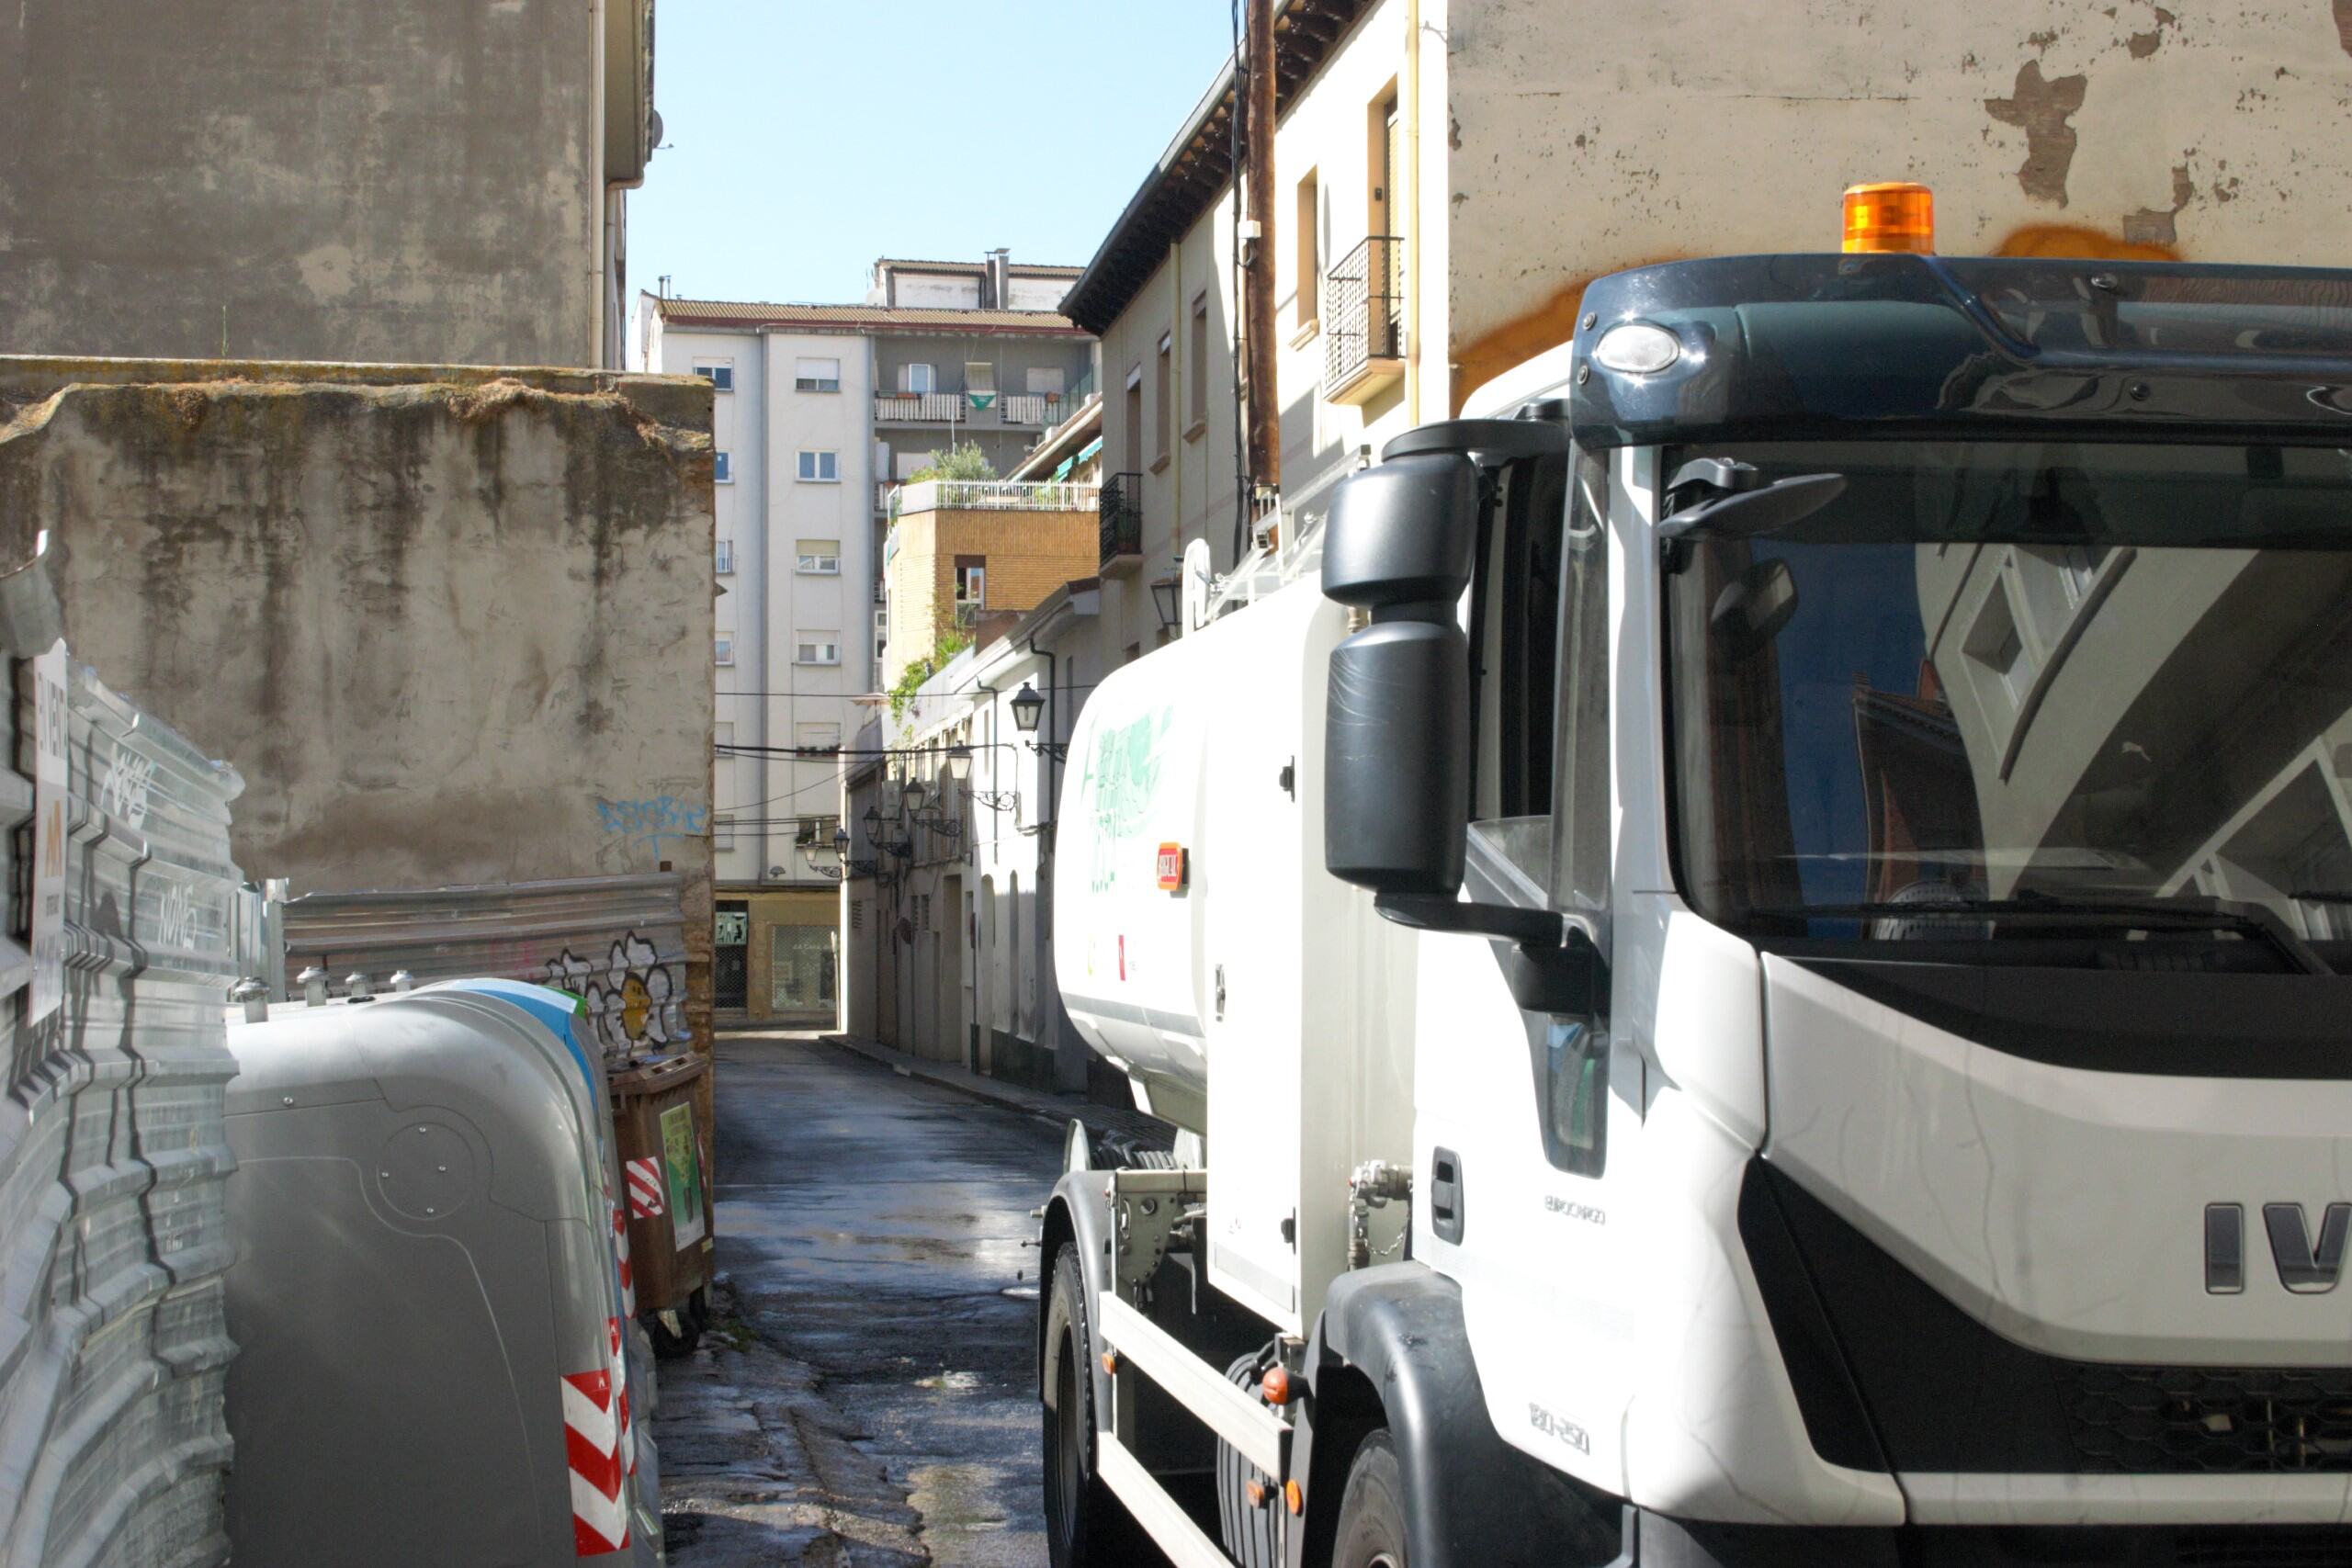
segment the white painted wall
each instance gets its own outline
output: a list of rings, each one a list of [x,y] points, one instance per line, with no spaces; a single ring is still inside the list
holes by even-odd
[[[2336,264],[2352,172],[2346,105],[2352,96],[2352,12],[2307,0],[2257,0],[2230,7],[2021,0],[1933,6],[1878,0],[1665,0],[1633,7],[1594,0],[1422,0],[1424,12],[1444,13],[1452,144],[1444,198],[1425,203],[1452,231],[1452,339],[1458,359],[1592,276],[1649,260],[1838,247],[1841,188],[1859,180],[1916,179],[1936,189],[1939,249],[1953,254],[2026,249],[2080,256],[2082,237],[2168,246],[2190,261]],[[1512,351],[1517,359],[1551,344],[1536,335]]]

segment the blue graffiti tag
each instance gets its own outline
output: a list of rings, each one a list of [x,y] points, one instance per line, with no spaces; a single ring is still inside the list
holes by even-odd
[[[663,840],[701,837],[707,831],[708,807],[667,795],[622,802],[598,799],[595,805],[605,830],[647,845],[658,855]]]

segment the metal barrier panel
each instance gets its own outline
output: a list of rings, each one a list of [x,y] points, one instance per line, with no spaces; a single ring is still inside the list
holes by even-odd
[[[0,947],[0,1562],[11,1568],[175,1568],[226,1561],[220,1495],[231,1451],[221,1391],[232,1348],[224,1326],[225,1180],[232,1168],[221,1123],[225,1086],[235,1069],[224,1044],[221,1000],[236,976],[241,879],[229,856],[229,807],[242,779],[55,654],[15,662],[11,766],[0,769],[13,936]],[[64,749],[62,818],[62,924],[47,931],[51,976],[37,979],[31,949],[46,920],[34,908],[57,883],[38,876],[37,769]],[[40,720],[61,705],[63,716],[42,746]]]
[[[348,976],[364,973],[379,994],[404,969],[418,986],[442,979],[492,976],[529,981],[576,993],[586,999],[586,1023],[609,1057],[666,1055],[692,1047],[685,1010],[687,953],[678,875],[660,873],[404,891],[305,894],[282,907],[286,963],[290,976],[311,966],[325,971],[331,995],[346,995]],[[294,984],[289,999],[301,999],[301,987]]]

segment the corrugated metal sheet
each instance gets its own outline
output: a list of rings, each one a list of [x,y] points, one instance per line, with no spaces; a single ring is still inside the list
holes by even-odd
[[[17,1568],[173,1568],[225,1562],[221,1477],[231,1455],[221,1391],[232,1348],[224,1328],[222,1274],[228,1264],[222,1189],[232,1165],[222,1134],[223,1089],[234,1068],[225,1046],[221,999],[235,978],[241,880],[229,857],[229,803],[243,787],[238,776],[76,668],[68,675],[69,761],[64,1003],[36,1027],[24,1024],[29,963],[0,966],[0,1063],[6,1063],[6,1098],[0,1100],[0,1562]],[[25,940],[36,739],[31,663],[17,660],[13,769],[0,769],[0,815],[18,829],[6,837],[16,939]]]
[[[333,995],[345,994],[348,975],[364,972],[379,993],[405,968],[419,985],[445,978],[499,976],[554,986],[586,998],[590,1021],[610,1056],[670,1055],[692,1046],[686,1016],[686,945],[678,875],[662,873],[401,891],[305,894],[282,907],[288,979],[312,964],[326,970]]]

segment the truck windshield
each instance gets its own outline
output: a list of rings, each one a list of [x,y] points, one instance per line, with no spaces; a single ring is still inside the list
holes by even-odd
[[[1667,453],[1667,475],[1702,457],[1754,465],[1758,483],[1834,473],[1846,482],[1826,506],[1773,528],[1709,527],[1690,494],[1670,497],[1696,519],[1670,553],[1668,594],[1679,875],[1694,908],[1734,929],[1804,941],[1961,945],[1982,961],[2143,963],[2352,973],[2352,448],[2105,444],[1856,443],[1710,446]]]

